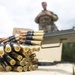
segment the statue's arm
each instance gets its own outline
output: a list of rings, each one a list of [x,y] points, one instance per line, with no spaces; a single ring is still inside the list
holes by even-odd
[[[37,23],[39,23],[39,16],[36,16],[35,21]]]
[[[57,21],[58,20],[58,16],[54,13],[50,11],[51,15],[53,21]]]
[[[39,22],[40,17],[44,15],[44,13],[40,12],[42,13],[40,13],[36,16],[35,21],[36,23],[40,23]]]

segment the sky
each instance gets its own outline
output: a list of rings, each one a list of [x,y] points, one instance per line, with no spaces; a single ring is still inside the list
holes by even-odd
[[[58,21],[55,22],[55,23],[59,30],[71,29],[74,25],[75,27],[75,0],[0,0],[0,37],[7,37],[12,35],[13,28],[17,27],[18,28],[29,28],[34,30],[38,30],[38,24],[36,24],[34,20],[35,18],[42,10],[41,2],[46,1],[48,5],[47,8],[48,10],[52,11],[56,14],[57,14],[59,18]]]

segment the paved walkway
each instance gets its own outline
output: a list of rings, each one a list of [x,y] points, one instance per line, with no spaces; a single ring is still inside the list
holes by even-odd
[[[60,64],[49,66],[39,66],[39,68],[38,69],[34,71],[20,72],[0,72],[0,75],[73,75],[73,66],[75,65],[68,63],[63,63],[65,64]]]

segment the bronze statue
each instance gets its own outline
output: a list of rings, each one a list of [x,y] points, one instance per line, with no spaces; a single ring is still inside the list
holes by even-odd
[[[47,10],[47,3],[46,2],[42,2],[43,11],[37,15],[36,19],[35,17],[35,22],[39,24],[39,30],[43,30],[47,33],[51,32],[52,31],[58,31],[58,29],[54,23],[54,22],[58,20],[58,16],[51,11]]]

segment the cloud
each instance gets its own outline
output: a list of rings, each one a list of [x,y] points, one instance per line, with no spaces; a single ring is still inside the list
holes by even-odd
[[[5,36],[11,35],[12,33],[13,27],[17,25],[15,22],[13,22],[8,13],[5,7],[1,6],[0,7],[0,37]]]
[[[13,31],[11,30],[15,27],[28,28],[30,28],[36,30],[38,30],[38,23],[37,25],[34,21],[35,17],[39,14],[37,13],[40,13],[42,9],[41,2],[44,0],[0,0],[0,11],[1,9],[0,16],[0,27],[1,25],[0,31],[2,34],[5,33],[4,36],[5,34],[8,35],[12,33],[8,33]],[[60,30],[65,29],[69,29],[73,27],[74,25],[75,27],[75,3],[74,5],[75,1],[73,0],[51,0],[53,1],[49,0],[45,0],[48,4],[48,10],[50,10],[57,14],[59,18],[60,19],[56,22],[55,23],[58,27]],[[5,31],[3,30],[5,26],[9,26],[5,28]]]

